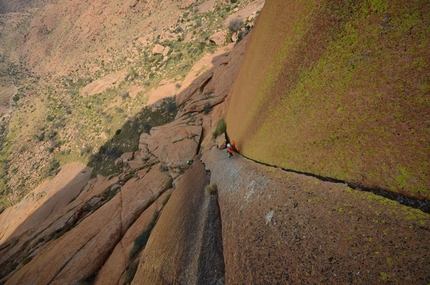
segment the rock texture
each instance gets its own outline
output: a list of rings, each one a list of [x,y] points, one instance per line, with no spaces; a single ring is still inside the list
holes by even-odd
[[[163,191],[167,176],[154,168],[140,180],[135,178],[128,181],[117,195],[91,215],[65,234],[56,240],[47,248],[42,251],[8,280],[5,284],[28,284],[32,283],[43,284],[57,284],[74,283],[89,277],[99,269],[108,257],[112,250],[127,230],[140,215]]]
[[[416,76],[426,71],[427,41],[419,32],[426,21],[427,2],[403,3],[406,12],[413,4],[420,13],[402,14],[402,25],[398,23],[400,2],[387,6],[364,2],[339,5],[331,1],[310,2],[272,1],[265,6],[253,32],[236,45],[207,56],[191,69],[176,97],[178,113],[175,121],[140,135],[138,150],[123,153],[118,161],[118,173],[108,178],[98,175],[83,186],[89,173],[64,169],[51,183],[70,172],[86,179],[78,183],[70,182],[65,188],[63,200],[37,189],[32,195],[41,199],[22,205],[29,223],[23,223],[22,229],[11,229],[6,225],[15,212],[6,212],[0,218],[4,242],[0,244],[0,284],[333,284],[430,283],[430,214],[359,189],[354,179],[363,174],[360,184],[384,186],[385,177],[391,178],[397,166],[402,174],[390,190],[400,192],[398,185],[414,185],[426,176],[426,157],[422,152],[427,134],[416,121],[419,114],[425,121],[428,116],[410,106],[420,103],[426,109],[426,97],[412,97],[406,103],[404,93],[390,93],[379,80],[404,75],[405,81],[388,82],[391,88],[410,87],[410,95],[416,95]],[[224,148],[229,136],[212,137],[218,118],[226,117],[227,129],[230,139],[235,140],[240,151],[254,160],[237,153],[230,159]],[[155,5],[161,9],[173,2],[127,1],[123,4],[137,14],[144,7]],[[408,33],[417,40],[399,48],[386,43]],[[411,166],[422,172],[415,174],[401,165],[410,158],[399,153],[418,160]],[[398,52],[400,71],[386,57],[394,50]],[[355,149],[351,142],[356,139],[360,142],[372,142],[372,148]],[[384,134],[406,128],[418,124],[395,139]],[[58,19],[49,18],[38,23],[52,29]],[[380,67],[380,58],[386,60],[390,70],[380,68],[376,74],[372,64]],[[407,147],[399,148],[403,135],[412,140]],[[382,145],[392,158],[375,153]],[[173,3],[177,5],[195,5],[195,0]],[[171,84],[177,79],[159,81],[161,87]],[[364,128],[361,133],[354,132],[353,122]],[[266,162],[294,169],[289,170],[268,166]],[[335,179],[343,178],[338,169],[347,174],[345,183]],[[381,98],[377,100],[372,92],[377,89]],[[369,116],[370,110],[375,112],[375,122]],[[424,84],[418,89],[424,93],[428,86]],[[374,39],[378,42],[380,50],[374,49]],[[144,90],[135,85],[135,94]],[[208,8],[213,0],[199,7]],[[373,167],[380,167],[377,173],[370,171]],[[387,120],[396,117],[397,124]],[[425,137],[418,143],[414,137]],[[352,162],[362,163],[359,169]]]
[[[131,255],[133,247],[135,246],[135,241],[138,236],[147,231],[148,227],[158,215],[164,205],[165,201],[170,197],[172,191],[167,191],[157,199],[151,206],[147,208],[131,227],[127,231],[118,244],[117,244],[112,253],[98,273],[94,282],[94,284],[106,285],[109,284],[122,284],[120,281],[123,276],[127,274],[127,270],[132,263],[134,256]]]
[[[209,177],[202,163],[197,160],[184,175],[172,195],[153,231],[146,247],[142,255],[140,264],[132,284],[224,284],[224,264],[222,255],[221,234],[218,205],[216,195],[206,195],[204,188],[209,182]]]
[[[148,99],[147,106],[149,106],[158,107],[161,103],[164,98],[169,97],[176,95],[176,89],[177,91],[176,84],[179,82],[174,82],[176,83],[171,83],[163,85],[160,86],[154,89],[152,89],[147,93]]]
[[[220,31],[210,36],[209,39],[211,41],[217,45],[221,45],[225,44],[226,40],[227,32],[227,30],[223,30],[225,31]]]
[[[223,249],[225,265],[225,284],[311,284],[315,283],[340,284],[352,283],[375,284],[385,282],[427,284],[430,280],[429,269],[430,215],[401,205],[370,193],[353,190],[343,184],[322,181],[317,178],[285,171],[257,164],[238,155],[228,158],[228,154],[215,148],[203,156],[206,167],[211,171],[211,184],[217,184],[221,214]]]
[[[178,120],[164,126],[153,128],[149,134],[144,133],[140,136],[139,147],[142,157],[149,158],[154,155],[162,164],[164,166],[168,168],[171,176],[175,177],[189,166],[185,162],[191,159],[198,153],[198,150],[202,133],[202,127],[198,125],[187,125],[187,121]]]
[[[116,74],[115,74],[107,76],[101,79],[99,79],[89,84],[83,88],[82,89],[81,94],[87,96],[96,94],[104,92],[107,89],[111,87],[115,84],[118,84],[119,81],[124,80],[125,76],[124,74],[120,73]]]
[[[224,22],[224,27],[228,27],[232,19],[238,18],[244,21],[248,18],[251,17],[260,11],[263,7],[265,3],[265,0],[257,0],[252,2],[244,8],[240,10],[239,10],[232,14],[228,16]]]
[[[409,2],[405,5],[399,2],[383,7],[376,7],[364,2],[356,6],[345,5],[341,8],[332,2],[298,4],[290,1],[274,1],[266,3],[256,22],[242,66],[232,91],[227,121],[229,136],[235,139],[243,154],[259,161],[285,168],[345,181],[360,187],[379,188],[421,198],[430,198],[429,159],[428,142],[430,113],[429,92],[423,80],[430,71],[424,59],[430,57],[430,49],[425,30],[430,24],[428,14],[419,11],[430,11],[430,3]],[[405,21],[411,15],[417,15],[413,22]]]
[[[37,226],[51,215],[53,215],[64,208],[70,201],[78,196],[88,181],[91,173],[91,169],[79,163],[72,163],[62,167],[62,169],[54,179],[48,182],[42,184],[38,187],[19,203],[6,209],[0,216],[0,244],[3,244],[12,238],[16,237]]]
[[[176,99],[177,106],[187,102],[187,104],[177,113],[177,118],[184,116],[186,114],[194,112],[201,112],[205,110],[205,106],[213,107],[219,104],[225,100],[230,91],[237,74],[248,42],[247,36],[242,42],[240,42],[234,50],[230,52],[223,52],[223,48],[217,52],[204,58],[195,64],[190,72],[185,79],[182,87],[178,92]],[[204,70],[207,69],[207,71],[199,75],[199,70]]]

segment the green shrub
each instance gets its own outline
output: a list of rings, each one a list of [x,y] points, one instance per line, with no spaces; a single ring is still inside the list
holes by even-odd
[[[211,106],[209,102],[204,105],[204,109],[203,110],[204,114],[208,114],[211,110]]]
[[[170,194],[168,195],[163,199],[162,204],[163,206],[166,205],[171,196]]]
[[[25,265],[31,261],[32,259],[32,257],[27,257],[22,260],[22,264]]]
[[[173,179],[174,178],[170,177],[169,178],[166,182],[164,186],[164,191],[169,189],[173,187],[172,182],[173,184]]]
[[[205,193],[208,195],[215,195],[217,191],[217,185],[215,184],[209,184],[211,185],[206,185],[205,188]]]
[[[230,31],[234,33],[235,32],[240,31],[243,26],[244,25],[243,20],[237,17],[230,20],[229,25],[228,27]]]
[[[138,267],[138,261],[134,261],[127,269],[126,273],[126,277],[124,283],[125,284],[131,284],[131,283],[133,280]]]
[[[129,253],[129,260],[131,260],[145,247],[150,236],[150,234],[152,230],[156,223],[158,216],[159,212],[155,212],[150,223],[147,227],[146,230],[142,233],[134,240],[134,244],[132,248]]]
[[[214,132],[213,133],[213,138],[217,138],[220,135],[224,133],[225,133],[226,129],[226,124],[224,120],[224,119],[220,118],[218,122]]]

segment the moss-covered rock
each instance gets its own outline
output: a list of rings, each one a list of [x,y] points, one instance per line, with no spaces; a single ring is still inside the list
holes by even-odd
[[[421,1],[350,1],[346,4],[329,1],[268,1],[258,19],[240,72],[233,88],[227,119],[228,133],[235,141],[243,154],[259,161],[286,168],[333,178],[370,188],[380,188],[417,197],[430,197],[429,160],[429,140],[430,134],[428,123],[430,119],[429,66],[430,50],[429,46],[430,2]]]

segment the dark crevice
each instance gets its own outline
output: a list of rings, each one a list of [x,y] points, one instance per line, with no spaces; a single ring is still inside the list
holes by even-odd
[[[202,221],[201,240],[197,268],[196,284],[210,284],[217,285],[224,284],[225,280],[225,267],[223,251],[222,230],[222,225],[220,209],[218,201],[218,191],[207,191],[205,187],[205,197],[207,203],[207,207],[204,207],[205,217]],[[210,176],[210,171],[206,171],[207,186],[209,186]]]
[[[55,279],[69,263],[82,249],[98,235],[98,233],[96,233],[96,234],[84,243],[69,259],[57,270],[55,274],[52,278],[47,284],[51,284]]]
[[[210,82],[213,76],[213,73],[212,73],[209,78],[206,79],[202,84],[199,89],[199,92],[202,93],[207,84]]]
[[[270,167],[278,168],[288,172],[294,173],[316,178],[322,181],[343,184],[347,185],[350,188],[355,190],[360,191],[370,192],[374,194],[397,202],[403,205],[418,209],[426,213],[430,213],[430,200],[426,199],[420,199],[404,195],[383,189],[379,188],[371,188],[361,185],[357,183],[353,183],[329,177],[327,177],[311,173],[299,171],[291,169],[287,169],[273,165],[257,161],[248,157],[241,155],[245,158],[256,163]]]
[[[198,155],[200,151],[202,142],[203,140],[204,135],[204,131],[203,127],[202,127],[200,136],[196,152],[196,155]]]

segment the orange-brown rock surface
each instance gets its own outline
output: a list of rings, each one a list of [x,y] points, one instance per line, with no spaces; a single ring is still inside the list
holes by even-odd
[[[425,284],[430,281],[429,247],[430,243],[430,215],[375,195],[371,193],[353,190],[344,184],[325,182],[316,178],[258,164],[238,155],[228,158],[227,153],[214,147],[202,157],[206,166],[211,172],[211,184],[217,184],[221,214],[223,250],[225,265],[225,284],[310,284],[314,283],[341,284],[349,283],[378,284],[385,282]]]
[[[157,169],[153,169],[141,179],[133,178],[127,182],[115,196],[91,215],[85,219],[72,229],[54,241],[9,279],[5,284],[28,284],[33,282],[37,284],[56,284],[73,283],[88,278],[101,267],[113,249],[127,230],[148,206],[162,193],[168,177]]]
[[[7,223],[16,209],[7,210],[0,216],[2,239],[0,246],[0,283],[13,284],[331,284],[430,283],[430,214],[362,190],[356,186],[377,187],[394,192],[424,197],[428,187],[428,159],[425,123],[428,110],[425,60],[428,56],[427,42],[422,32],[428,21],[428,4],[423,2],[394,2],[391,6],[365,2],[350,4],[325,1],[318,2],[272,1],[266,4],[253,31],[236,45],[207,56],[193,67],[178,91],[176,99],[179,110],[175,121],[140,135],[139,149],[125,152],[118,161],[118,173],[107,177],[98,176],[88,181],[89,171],[63,170],[50,182],[68,191],[58,197],[36,189],[34,198],[20,205],[24,216],[17,216],[13,227]],[[223,148],[226,136],[212,137],[218,118],[226,117],[229,138],[236,141],[239,151],[230,158]],[[136,14],[149,5],[167,9],[172,2],[133,1],[118,4],[118,15],[124,15],[131,10]],[[53,33],[57,19],[41,15],[32,24],[35,29],[28,42],[42,36],[36,32],[46,28]],[[65,185],[55,182],[68,172],[84,179]],[[249,11],[236,11],[246,19],[264,1],[255,1]],[[82,18],[105,12],[92,7]],[[173,88],[174,80],[161,80],[159,86]],[[192,0],[175,3],[183,8],[198,3]],[[91,25],[83,36],[92,37],[98,33]],[[200,3],[200,9],[210,9],[214,1]],[[138,86],[132,92],[143,92],[146,87]],[[31,56],[35,62],[44,53]],[[267,163],[283,167],[288,170],[265,165]],[[105,8],[112,10],[113,1]],[[73,4],[66,9],[78,9]]]
[[[149,206],[127,231],[116,246],[103,266],[97,274],[94,284],[106,285],[107,284],[120,284],[121,277],[127,274],[127,269],[131,264],[133,260],[132,251],[134,246],[136,248],[135,242],[136,238],[137,238],[148,230],[148,226],[153,223],[164,204],[171,194],[171,191],[165,191],[150,207]]]
[[[205,186],[209,184],[209,175],[200,161],[195,161],[188,171],[183,175],[158,221],[142,254],[140,263],[132,284],[224,284],[224,262],[222,258],[221,231],[221,225],[219,220],[218,205],[215,195],[205,194]]]
[[[0,245],[14,237],[16,237],[29,230],[37,226],[51,215],[53,215],[64,208],[70,201],[78,196],[88,181],[91,173],[91,169],[79,163],[72,163],[62,167],[62,169],[54,179],[48,182],[42,184],[29,194],[19,203],[6,209],[0,216]]]
[[[259,16],[252,32],[245,57],[231,94],[227,122],[229,135],[235,139],[243,154],[259,161],[280,167],[345,181],[361,187],[379,188],[421,198],[430,198],[430,153],[428,149],[430,110],[428,85],[424,79],[430,71],[427,60],[430,56],[427,28],[430,24],[428,14],[430,2],[411,1],[407,4],[397,1],[387,5],[376,6],[368,2],[340,6],[331,1],[299,3],[295,1],[268,1]]]
[[[169,124],[160,127],[154,128],[150,131],[150,134],[144,133],[140,136],[139,147],[142,157],[149,158],[155,155],[162,164],[169,169],[171,175],[176,176],[185,168],[187,168],[186,160],[191,160],[197,153],[199,148],[201,135],[202,135],[202,127],[199,125],[188,125],[187,121],[177,120]]]

